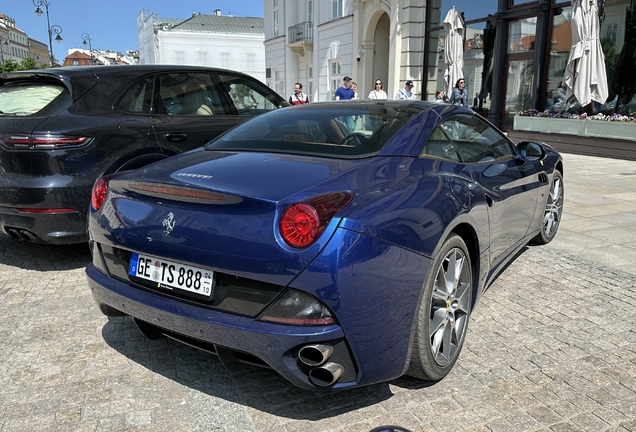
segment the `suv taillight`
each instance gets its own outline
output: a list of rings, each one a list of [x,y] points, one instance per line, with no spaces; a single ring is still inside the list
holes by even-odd
[[[286,243],[295,248],[303,248],[308,246],[315,242],[325,229],[333,216],[350,202],[353,198],[353,194],[349,192],[336,192],[315,196],[298,203],[293,204],[286,209],[281,218],[279,227],[281,236]]]
[[[42,135],[34,136],[32,137],[15,135],[2,138],[0,140],[6,147],[12,147],[18,149],[27,149],[31,148],[36,149],[54,149],[73,146],[75,147],[85,145],[90,141],[90,137],[80,136],[64,136]]]

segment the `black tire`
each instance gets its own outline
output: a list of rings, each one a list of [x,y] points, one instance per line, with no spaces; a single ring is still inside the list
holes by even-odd
[[[466,335],[471,308],[474,288],[473,273],[470,256],[463,240],[457,235],[453,235],[446,240],[434,261],[429,275],[423,286],[424,290],[418,313],[409,368],[405,374],[416,378],[434,381],[444,378],[451,370],[460,354]],[[449,266],[456,269],[452,275],[448,271]]]
[[[552,241],[558,230],[562,216],[564,195],[563,183],[563,179],[562,175],[559,171],[555,170],[549,192],[546,198],[546,203],[544,209],[541,231],[531,242],[538,244],[546,244]]]

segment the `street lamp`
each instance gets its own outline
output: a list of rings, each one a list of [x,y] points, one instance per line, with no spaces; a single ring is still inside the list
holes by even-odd
[[[49,40],[49,45],[51,60],[51,66],[55,65],[54,64],[54,58],[52,46],[53,34],[56,34],[55,40],[60,44],[63,38],[59,35],[62,33],[62,28],[58,25],[50,26],[49,9],[50,3],[46,0],[33,0],[33,4],[37,7],[35,13],[39,16],[41,16],[43,12],[40,6],[44,6],[46,11],[47,21]]]
[[[81,36],[83,40],[82,44],[85,46],[88,44],[89,45],[90,59],[90,64],[93,65],[94,63],[93,59],[92,46],[92,40],[89,34],[84,32]]]
[[[9,39],[8,37],[4,35],[0,35],[0,65],[1,63],[4,67],[4,47],[5,45],[9,45]]]

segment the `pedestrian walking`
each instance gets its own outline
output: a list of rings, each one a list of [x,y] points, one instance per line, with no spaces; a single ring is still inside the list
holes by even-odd
[[[456,82],[456,84],[452,91],[449,102],[457,106],[463,106],[467,107],[468,105],[467,100],[468,96],[467,91],[465,85],[465,78],[459,78]]]
[[[295,83],[294,88],[294,95],[290,96],[288,101],[292,105],[294,105],[305,104],[309,102],[309,97],[301,91],[303,87],[301,83]]]
[[[383,89],[383,85],[381,80],[377,79],[376,78],[375,83],[374,90],[371,91],[368,96],[369,99],[388,99],[388,95],[386,93]]]
[[[414,94],[412,93],[413,85],[413,81],[409,80],[405,82],[405,87],[399,90],[398,91],[394,99],[413,100],[414,98]]]
[[[353,99],[355,93],[351,87],[351,79],[348,75],[343,78],[343,85],[336,90],[335,95],[335,100],[348,100]]]

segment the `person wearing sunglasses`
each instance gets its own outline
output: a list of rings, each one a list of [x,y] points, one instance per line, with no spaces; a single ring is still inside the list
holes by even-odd
[[[452,91],[449,102],[452,104],[459,106],[463,106],[468,107],[468,94],[467,90],[465,86],[465,79],[460,77],[457,81],[455,86]]]
[[[368,98],[369,99],[388,99],[388,97],[386,93],[383,89],[383,85],[381,80],[377,79],[375,81],[374,89],[369,93]]]

